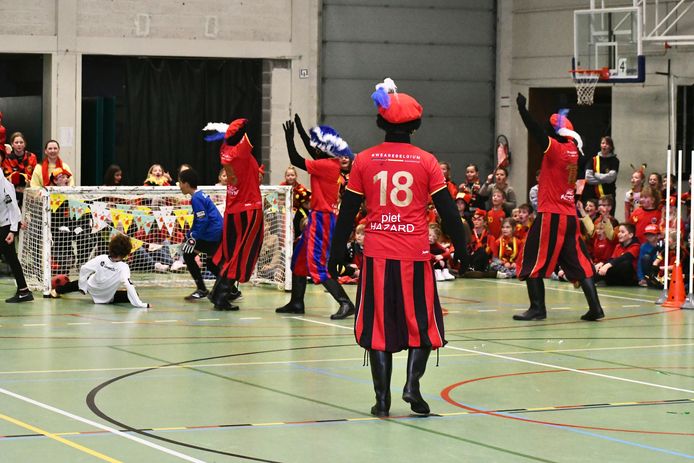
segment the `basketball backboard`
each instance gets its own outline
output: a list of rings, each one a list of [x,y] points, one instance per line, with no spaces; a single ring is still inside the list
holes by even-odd
[[[606,68],[610,71],[600,78],[600,82],[619,83],[640,83],[645,81],[645,58],[642,52],[641,10],[637,7],[617,7],[574,11],[574,55],[572,63],[572,69],[595,70]]]

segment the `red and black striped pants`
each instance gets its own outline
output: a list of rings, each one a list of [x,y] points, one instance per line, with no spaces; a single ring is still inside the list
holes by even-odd
[[[254,209],[228,214],[224,218],[222,241],[215,254],[213,262],[220,268],[220,276],[240,282],[247,282],[255,268],[263,240],[263,211],[259,209]]]
[[[549,278],[558,264],[570,281],[580,281],[584,279],[593,277],[595,271],[585,244],[580,235],[580,230],[577,217],[568,215],[544,212],[538,214],[527,235],[523,250],[521,263],[518,267],[517,275],[520,280],[524,280],[528,278]]]
[[[404,261],[364,256],[357,296],[355,327],[355,336],[358,344],[365,349],[389,352],[396,352],[410,348],[425,347],[436,349],[445,345],[443,318],[432,267],[429,261]]]

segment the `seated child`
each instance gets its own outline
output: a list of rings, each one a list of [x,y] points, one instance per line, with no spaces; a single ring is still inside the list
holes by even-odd
[[[486,272],[490,262],[491,250],[489,245],[493,239],[488,233],[487,228],[487,212],[479,207],[472,217],[472,222],[473,226],[471,239],[468,243],[468,252],[470,256],[468,272],[465,272],[463,276],[468,277],[480,277],[485,276],[480,273]]]
[[[597,263],[595,266],[598,280],[604,280],[608,286],[617,285],[628,286],[637,284],[636,275],[637,263],[640,246],[635,236],[635,226],[630,223],[621,223],[618,228],[617,236],[618,238],[618,244],[615,248],[610,259],[604,262]]]
[[[501,236],[490,245],[492,252],[492,260],[489,268],[497,272],[496,277],[502,279],[515,277],[516,268],[516,262],[522,248],[522,242],[514,236],[515,222],[512,218],[507,218],[502,222],[501,231]]]
[[[504,218],[506,218],[506,214],[503,207],[506,199],[506,194],[501,190],[495,188],[492,193],[491,200],[492,207],[487,213],[488,228],[489,232],[494,238],[498,238],[501,233],[501,225]]]
[[[646,241],[641,244],[637,269],[637,277],[639,286],[646,287],[648,283],[645,277],[647,271],[650,271],[658,253],[658,243],[660,239],[660,233],[659,226],[655,224],[648,224],[645,228],[645,235]]]
[[[159,164],[153,164],[148,171],[147,177],[144,182],[144,186],[170,186],[172,182],[170,175],[164,171],[163,167]]]
[[[438,224],[429,224],[429,231],[430,253],[430,258],[434,271],[436,281],[442,281],[453,280],[456,278],[450,272],[447,265],[447,261],[451,254],[451,248],[443,245],[441,242],[442,231]]]
[[[355,228],[354,235],[354,239],[349,242],[347,246],[347,255],[350,262],[348,266],[349,267],[348,274],[338,278],[339,284],[354,284],[358,283],[358,280],[363,263],[363,247],[366,224],[360,224]]]
[[[135,307],[142,308],[150,308],[150,304],[141,301],[134,286],[130,280],[130,270],[128,264],[124,261],[130,253],[132,248],[130,238],[121,234],[117,234],[109,241],[109,254],[97,256],[83,265],[80,270],[79,280],[60,285],[54,284],[53,297],[71,292],[80,291],[84,294],[89,294],[95,304],[103,304],[120,303],[128,301]],[[54,277],[55,281],[60,277]],[[125,290],[120,289],[123,285]]]

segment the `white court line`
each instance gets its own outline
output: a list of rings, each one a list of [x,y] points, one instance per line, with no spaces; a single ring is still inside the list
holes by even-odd
[[[573,308],[571,307],[551,307],[548,309],[553,310],[573,310]]]
[[[66,325],[89,325],[92,323],[88,322],[76,322],[72,323],[66,323]]]
[[[282,365],[298,363],[318,363],[363,361],[362,357],[342,358],[271,361],[239,362],[200,364],[182,364],[163,367],[159,365],[101,368],[92,368],[52,370],[26,370],[0,371],[0,375],[46,374],[106,372],[133,371],[158,368],[163,369],[215,368],[224,367],[270,365]],[[664,348],[685,347],[692,347],[694,343],[683,343],[681,344],[668,344],[612,347],[590,348],[553,349],[537,351],[516,351],[500,352],[505,355],[527,355],[605,351]],[[440,357],[451,357],[472,356],[473,354],[444,354]],[[476,356],[478,351],[474,351]]]
[[[653,387],[694,394],[694,390],[679,388],[619,377],[590,371],[586,371],[539,362],[511,357],[504,355],[489,353],[451,346],[449,343],[446,348],[460,351],[470,353],[498,358],[550,368],[560,370],[609,379],[637,384]]]
[[[599,292],[599,297],[604,297],[634,301],[649,303],[654,304],[654,301],[651,299],[643,299],[613,295],[601,292]],[[525,283],[518,283],[508,282],[496,280],[491,280],[487,282],[483,278],[479,280],[486,283],[493,283],[526,287]],[[567,292],[577,294],[583,294],[582,291],[556,288],[549,287],[548,290],[563,292]]]
[[[476,311],[480,312],[495,312],[498,310],[494,309],[480,309]]]
[[[170,320],[154,320],[155,323],[174,323],[178,322],[178,320],[174,320],[168,319]]]
[[[638,304],[637,304],[635,305],[622,305],[623,308],[637,308],[642,306]]]
[[[261,317],[241,317],[243,318],[239,318],[239,320],[259,320],[263,318]]]
[[[113,321],[110,323],[115,324],[130,324],[139,323],[136,321],[128,320],[130,321]]]
[[[72,419],[89,425],[127,439],[160,451],[189,462],[198,463],[207,463],[203,461],[179,452],[159,445],[133,435],[128,434],[112,428],[52,406],[32,399],[12,392],[6,389],[0,388],[0,393],[17,399]]]
[[[198,319],[198,321],[218,321],[221,319],[217,318],[200,318],[202,319]]]
[[[24,327],[35,327],[42,326],[46,326],[48,325],[44,323],[42,324],[23,324]]]
[[[294,319],[322,325],[340,328],[342,329],[346,329],[351,331],[355,328],[336,324],[332,323],[321,322],[319,321],[309,319],[302,317],[295,316],[293,317],[287,317]]]

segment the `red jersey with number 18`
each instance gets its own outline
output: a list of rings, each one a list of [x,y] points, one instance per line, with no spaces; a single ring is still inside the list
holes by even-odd
[[[545,212],[576,216],[575,197],[577,170],[577,165],[579,154],[577,147],[573,142],[561,143],[551,137],[542,160],[540,175],[538,181],[538,212]]]
[[[361,152],[357,156],[352,168],[347,189],[365,197],[367,212],[364,245],[364,256],[412,261],[424,261],[429,260],[430,245],[428,240],[427,205],[431,195],[446,187],[446,183],[436,158],[431,154],[411,144],[386,142]]]

